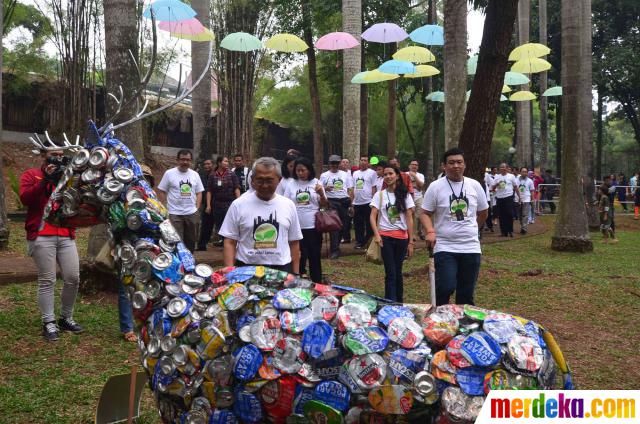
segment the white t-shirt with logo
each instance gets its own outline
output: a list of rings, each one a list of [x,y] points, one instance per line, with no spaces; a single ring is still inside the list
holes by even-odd
[[[526,176],[523,180],[520,176],[516,178],[517,184],[518,189],[520,193],[520,199],[522,203],[531,203],[531,191],[535,190],[533,180],[527,177]]]
[[[371,169],[367,169],[363,171],[359,169],[353,173],[354,191],[354,198],[353,205],[368,205],[372,199],[372,188],[376,183],[377,175],[375,171]]]
[[[315,228],[315,214],[319,211],[320,205],[320,197],[315,188],[319,181],[315,178],[309,181],[293,180],[288,184],[283,196],[293,201],[297,211],[301,229],[310,229]]]
[[[286,178],[282,177],[276,189],[276,193],[281,195],[285,195],[284,194],[288,185],[289,184],[295,179],[291,178]]]
[[[302,239],[302,235],[295,205],[291,200],[277,194],[269,201],[260,200],[255,193],[248,193],[233,201],[226,215],[219,234],[223,236],[237,241],[236,259],[245,263],[255,265],[284,265],[292,262],[289,242]]]
[[[423,195],[423,190],[418,188],[418,186],[414,180],[414,179],[409,172],[408,174],[411,179],[414,190],[413,195],[414,202],[416,202],[421,199],[422,199]],[[423,184],[424,184],[425,180],[425,178],[424,174],[417,172],[416,173],[415,179]]]
[[[193,214],[197,211],[196,204],[196,194],[205,191],[199,174],[192,169],[182,172],[176,167],[166,170],[158,186],[158,189],[167,193],[167,205],[169,213],[175,215],[189,215]]]
[[[493,185],[497,184],[496,191],[496,198],[505,198],[510,197],[514,195],[514,185],[518,186],[517,185],[516,177],[512,174],[507,173],[506,175],[496,174],[493,178]]]
[[[348,193],[348,189],[353,188],[353,180],[351,175],[344,171],[339,170],[334,173],[330,171],[327,171],[322,174],[320,178],[321,183],[324,187],[328,198],[337,199],[349,197]],[[333,186],[333,190],[327,190],[327,186]]]
[[[375,207],[379,212],[378,214],[379,218],[378,227],[379,231],[386,231],[407,230],[406,213],[400,213],[396,206],[396,199],[395,194],[384,189],[374,195],[370,204],[371,207]],[[405,201],[406,210],[413,208],[416,208],[411,194],[407,194]]]
[[[476,216],[478,211],[483,211],[489,208],[485,192],[480,184],[476,180],[464,177],[463,181],[457,182],[452,181],[447,178],[441,178],[431,183],[425,194],[422,206],[423,210],[433,213],[432,217],[436,234],[436,241],[434,252],[481,253]]]
[[[381,191],[384,184],[384,177],[380,176],[379,175],[378,177],[376,173],[376,182],[375,185],[377,189],[376,192],[377,192]]]

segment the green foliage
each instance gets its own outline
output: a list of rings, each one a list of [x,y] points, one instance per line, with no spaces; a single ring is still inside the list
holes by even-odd
[[[45,16],[35,7],[31,5],[26,5],[13,0],[3,0],[4,6],[4,34],[7,34],[16,27],[22,26],[28,30],[32,35],[34,39],[40,39],[52,35],[52,28],[50,20]]]
[[[19,210],[24,210],[25,208],[20,199],[20,190],[19,192],[20,184],[18,178],[11,168],[7,168],[7,176],[9,181],[10,187],[14,196]]]

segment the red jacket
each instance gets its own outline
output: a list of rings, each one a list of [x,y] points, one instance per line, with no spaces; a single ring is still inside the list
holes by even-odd
[[[55,187],[54,183],[45,179],[44,174],[41,168],[33,168],[24,172],[20,178],[20,200],[27,208],[27,216],[25,222],[25,228],[28,240],[35,240],[39,235],[44,236],[57,236],[75,238],[75,230],[69,228],[57,227],[45,221],[43,228],[41,228],[42,219],[45,207],[51,194]]]

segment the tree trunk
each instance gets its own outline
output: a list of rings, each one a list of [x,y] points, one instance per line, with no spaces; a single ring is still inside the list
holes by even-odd
[[[466,78],[467,46],[467,0],[444,0],[444,83],[445,101],[444,105],[445,113],[445,150],[457,146],[465,117],[467,79]]]
[[[587,138],[591,143],[591,124],[586,127],[582,117],[586,115],[585,108],[591,109],[590,80],[581,76],[591,72],[583,67],[588,63],[591,68],[590,60],[585,59],[583,45],[589,41],[585,39],[586,32],[583,26],[589,24],[591,18],[585,19],[584,12],[589,0],[562,0],[562,17],[561,21],[562,53],[561,63],[562,67],[563,94],[562,98],[563,108],[562,125],[563,129],[564,151],[562,162],[562,184],[560,192],[560,204],[551,249],[558,251],[589,252],[593,250],[593,244],[589,237],[587,212],[584,206],[582,167],[580,163],[583,159],[581,147],[585,145]]]
[[[434,119],[433,102],[424,100],[427,94],[433,91],[433,81],[432,77],[427,79],[423,79],[423,90],[425,94],[423,98],[425,109],[423,140],[423,149],[425,153],[425,157],[426,161],[425,166],[425,174],[428,175],[433,172],[434,164],[434,147],[436,135],[434,133]],[[436,24],[437,22],[436,0],[429,0],[427,10],[427,24]]]
[[[549,130],[548,125],[548,97],[539,96],[540,118],[540,168],[542,172],[547,167],[548,153]],[[547,0],[539,0],[539,42],[542,44],[547,45],[548,38],[547,29]],[[540,95],[546,91],[548,84],[548,75],[546,71],[539,74]]]
[[[317,68],[315,52],[315,48],[310,48],[306,50],[308,62],[309,86],[312,115],[313,137],[314,164],[319,173],[322,169],[323,161],[322,124],[321,107],[318,87]],[[309,46],[313,46],[312,23],[309,9],[310,5],[308,0],[302,1],[303,33],[305,41]]]
[[[2,158],[0,155],[0,250],[5,250],[8,248],[9,234],[9,225],[7,215],[5,196],[5,184],[3,168],[4,166]],[[3,24],[4,20],[3,7],[4,9],[4,1],[0,6],[0,70],[3,70],[3,49],[2,40],[4,32]],[[3,124],[2,121],[2,72],[0,72],[0,148],[3,144],[2,133]]]
[[[602,160],[603,138],[603,115],[604,109],[603,88],[600,86],[598,86],[597,93],[598,93],[596,125],[597,130],[596,143],[596,156],[595,173],[598,180],[602,180]]]
[[[193,156],[197,163],[205,159],[210,158],[211,150],[211,141],[209,137],[211,122],[211,108],[212,104],[211,95],[211,69],[208,73],[192,93],[192,114],[193,122],[192,126],[193,132]],[[191,77],[192,84],[194,85],[199,75],[201,75],[208,61],[209,50],[210,42],[201,42],[191,41],[191,62],[192,66]],[[196,12],[198,19],[205,28],[210,28],[210,8],[208,0],[192,0],[191,5]],[[205,154],[207,150],[210,154]]]
[[[369,155],[369,139],[368,116],[368,89],[367,84],[360,84],[360,149],[361,155]],[[363,43],[360,48],[361,54],[361,71],[364,71],[365,55],[365,48]]]
[[[343,51],[343,116],[342,153],[343,157],[349,159],[352,163],[356,163],[360,155],[360,87],[356,84],[351,83],[351,79],[361,70],[361,51],[357,49],[347,49]],[[362,31],[362,13],[361,0],[342,0],[343,31],[359,38]]]
[[[525,101],[521,102],[516,102],[516,118],[519,124],[517,127],[517,155],[518,165],[532,167],[530,160],[532,149],[531,124],[531,111],[532,105],[530,101]],[[521,45],[530,42],[530,0],[520,0],[518,6],[518,44]],[[530,90],[529,84],[519,86],[521,90]]]
[[[459,139],[459,145],[467,153],[466,160],[466,175],[483,182],[484,172],[489,160],[492,139],[497,115],[500,105],[500,96],[504,80],[504,74],[506,70],[512,32],[515,21],[518,0],[490,0],[486,9],[485,28],[491,28],[491,31],[484,31],[479,52],[477,71],[473,83],[472,90]]]
[[[386,152],[389,159],[397,155],[397,90],[396,80],[391,80],[387,82],[388,88],[387,120],[387,145]],[[389,60],[397,50],[397,43],[389,43]]]
[[[562,99],[560,99],[556,106],[556,170],[556,176],[561,178],[562,174],[562,142],[563,138],[562,133]]]

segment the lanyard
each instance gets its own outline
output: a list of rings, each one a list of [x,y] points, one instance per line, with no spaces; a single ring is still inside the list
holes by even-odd
[[[457,197],[455,193],[455,192],[448,178],[449,177],[445,177],[449,185],[452,192],[453,197],[454,201],[456,199],[462,199],[463,195],[464,181],[464,176],[463,179],[461,188],[460,193]]]

